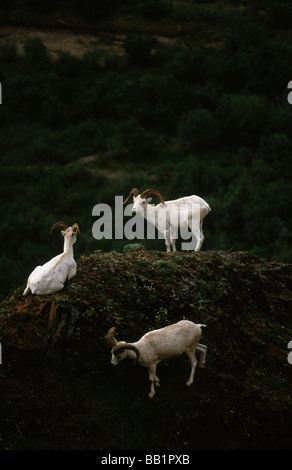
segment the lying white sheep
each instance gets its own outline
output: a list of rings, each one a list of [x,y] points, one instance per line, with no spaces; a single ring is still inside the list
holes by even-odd
[[[159,362],[172,357],[181,355],[184,351],[188,355],[191,365],[191,371],[189,379],[186,383],[187,386],[192,385],[197,362],[195,354],[197,348],[201,353],[199,366],[204,368],[207,347],[199,343],[201,335],[201,327],[207,325],[197,324],[187,320],[182,320],[177,323],[165,327],[160,329],[150,331],[143,336],[137,342],[131,343],[127,343],[123,341],[118,341],[114,338],[116,327],[111,328],[107,334],[107,343],[112,349],[111,364],[116,365],[127,357],[134,359],[134,363],[138,362],[141,366],[148,367],[151,386],[149,396],[150,398],[154,397],[155,391],[154,385],[159,386],[159,380],[156,374],[156,368]]]
[[[57,292],[63,289],[65,281],[70,279],[76,275],[77,268],[77,264],[74,259],[73,246],[77,239],[77,233],[81,234],[77,223],[74,223],[71,228],[63,222],[57,222],[51,227],[50,234],[57,227],[65,228],[61,232],[64,237],[64,252],[56,256],[42,266],[38,266],[33,270],[28,279],[26,288],[22,295],[26,295],[30,292],[37,295],[45,295]]]

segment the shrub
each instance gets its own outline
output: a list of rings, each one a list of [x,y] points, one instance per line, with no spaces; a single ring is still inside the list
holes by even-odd
[[[181,80],[185,80],[194,83],[200,81],[204,76],[205,71],[207,62],[206,59],[206,53],[203,48],[195,47],[191,49],[184,49],[176,53],[173,58],[168,64],[166,68],[177,78]]]
[[[266,99],[255,95],[224,95],[219,102],[216,112],[216,116],[219,122],[222,140],[228,143],[240,142],[247,145],[253,145],[257,144],[267,128],[267,122],[269,118],[269,107]]]
[[[136,118],[133,117],[121,122],[118,126],[114,124],[112,134],[108,137],[107,142],[108,149],[115,155],[126,152],[130,154],[130,156],[146,156],[148,157],[152,155],[155,148],[155,137],[153,132],[149,131],[143,126],[139,122]]]
[[[292,143],[290,138],[286,134],[282,133],[277,133],[270,136],[263,136],[260,141],[258,149],[258,154],[259,158],[273,168],[274,176],[277,175],[278,178],[285,179],[289,180],[291,174],[292,168],[291,160],[292,148]]]
[[[197,108],[196,110],[190,111],[182,116],[178,124],[178,134],[184,146],[194,149],[204,149],[211,148],[218,142],[218,137],[217,122],[213,115],[209,110],[202,108]]]
[[[283,85],[283,76],[289,77],[292,73],[291,56],[291,47],[288,43],[276,41],[269,36],[264,29],[257,24],[250,24],[248,23],[239,27],[235,32],[228,36],[219,58],[215,63],[214,71],[213,73],[229,92],[238,92],[243,90],[247,93],[267,96],[267,94],[278,95],[280,90]]]
[[[146,65],[150,62],[150,58],[152,50],[156,45],[157,43],[156,39],[139,34],[134,34],[136,35],[129,36],[124,43],[124,48],[126,53],[127,53],[130,64],[135,65]]]
[[[57,97],[48,95],[46,99],[43,100],[43,118],[45,123],[47,124],[51,127],[57,127],[62,124],[65,120],[66,114],[62,105],[58,99]]]
[[[0,46],[0,62],[3,63],[7,63],[16,62],[17,56],[17,51],[15,42],[13,42],[9,40],[4,40],[6,41],[1,41]]]
[[[31,72],[33,73],[38,70],[42,71],[49,66],[51,61],[49,55],[45,46],[40,38],[32,38],[28,39],[24,45],[24,49],[25,53],[24,59],[26,67],[27,72]]]
[[[167,276],[175,274],[179,269],[179,267],[178,267],[170,261],[168,259],[167,261],[163,260],[159,259],[161,260],[154,261],[153,264],[160,274]]]
[[[124,253],[129,252],[135,251],[144,250],[144,246],[139,243],[134,243],[132,244],[128,244],[123,247],[123,251]]]
[[[279,96],[279,91],[283,90],[283,77],[292,77],[291,52],[291,47],[289,44],[266,40],[261,43],[250,52],[247,67],[247,79],[245,89],[250,93],[261,95]]]
[[[59,54],[58,59],[55,64],[55,68],[57,73],[59,77],[63,79],[66,77],[72,79],[76,78],[74,77],[79,76],[80,72],[83,68],[82,66],[81,68],[81,62],[79,58],[68,53],[63,51],[62,50]]]

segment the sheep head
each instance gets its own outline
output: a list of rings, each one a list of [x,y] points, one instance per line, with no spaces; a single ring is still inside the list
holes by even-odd
[[[155,195],[160,199],[160,203],[164,205],[165,204],[164,199],[160,192],[158,190],[152,189],[148,189],[144,191],[140,194],[140,196],[143,200],[144,199],[148,198],[150,195]]]
[[[135,364],[138,360],[140,356],[139,350],[133,345],[125,342],[121,341],[118,342],[115,338],[116,327],[112,327],[108,332],[106,338],[107,343],[110,348],[111,348],[112,352],[112,357],[111,361],[113,365],[116,365],[128,355],[124,352],[127,350],[132,350],[135,352],[136,356],[135,360],[133,364]]]
[[[140,356],[140,353],[138,349],[133,345],[128,343],[120,342],[119,341],[114,347],[112,351],[114,357],[112,358],[112,362],[115,366],[117,364],[127,356],[128,355],[124,352],[127,350],[131,350],[135,352],[136,356],[135,361],[134,359],[133,366],[137,362]]]
[[[65,229],[61,231],[62,235],[65,237],[71,237],[75,236],[76,238],[77,232],[80,236],[81,235],[79,225],[76,223],[73,224],[72,227],[68,226],[65,222],[61,221],[56,223],[51,227],[50,231],[50,235],[52,235],[53,231],[58,227]]]
[[[133,194],[133,198],[134,204],[132,210],[132,212],[143,212],[146,208],[147,203],[151,202],[152,198],[149,198],[150,195],[154,195],[158,197],[160,201],[160,203],[164,205],[164,199],[161,193],[158,191],[154,189],[148,189],[139,194],[139,190],[137,188],[133,188],[130,193],[126,200],[125,200],[123,204],[127,203],[131,195]]]

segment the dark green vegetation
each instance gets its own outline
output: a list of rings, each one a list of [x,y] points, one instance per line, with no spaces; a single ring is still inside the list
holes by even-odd
[[[207,2],[158,0],[96,1],[2,0],[0,25],[26,26],[32,37],[22,43],[11,34],[0,41],[0,77],[3,103],[0,107],[0,209],[1,213],[0,256],[0,339],[4,351],[0,371],[0,449],[291,449],[291,367],[287,360],[287,344],[292,338],[291,313],[291,189],[292,111],[287,99],[287,83],[292,80],[291,9],[290,3],[238,1]],[[205,240],[202,253],[164,253],[164,240],[147,241],[95,240],[92,235],[92,208],[101,201],[114,207],[115,195],[127,196],[132,187],[160,189],[166,200],[194,193],[205,198],[213,209],[204,222]],[[153,400],[148,399],[148,371],[126,361],[113,369],[104,338],[109,327],[116,325],[119,339],[136,340],[146,331],[184,318],[208,324],[201,341],[208,345],[206,370],[198,369],[191,389],[184,387],[189,373],[188,359],[183,357],[161,364],[157,372],[162,384]],[[79,224],[82,232],[74,248],[78,266],[77,276],[58,294],[46,297],[20,296],[30,271],[62,250],[62,238],[56,233],[50,239],[49,228],[58,220]],[[77,56],[73,43],[70,52],[51,46],[37,36],[33,27],[53,34],[92,34],[98,43]]]
[[[58,2],[15,1],[6,3],[0,17],[1,22],[69,30],[106,31],[110,34],[121,34],[118,51],[105,36],[105,48],[97,48],[79,57],[60,51],[58,58],[52,58],[44,43],[35,36],[24,43],[24,53],[17,52],[13,36],[0,40],[0,75],[3,91],[3,103],[0,108],[1,182],[0,286],[2,295],[6,295],[10,288],[24,283],[31,269],[61,251],[61,240],[51,241],[48,235],[51,225],[62,218],[69,223],[78,222],[83,234],[75,248],[77,257],[95,250],[121,250],[124,243],[114,240],[95,241],[91,235],[93,206],[100,202],[114,205],[114,195],[127,195],[132,187],[157,187],[169,199],[196,193],[208,201],[213,210],[204,223],[206,239],[203,249],[243,249],[269,260],[291,261],[291,221],[290,212],[291,188],[292,110],[287,101],[287,85],[292,76],[290,33],[286,23],[280,28],[281,18],[289,18],[291,7],[283,3],[275,14],[275,2],[264,2],[258,10],[249,2],[221,3],[126,1],[121,8],[118,1],[102,2],[90,1]],[[163,240],[144,246],[164,250]]]
[[[3,349],[3,363],[0,369],[0,448],[17,449],[84,449],[135,450],[246,449],[291,449],[291,367],[287,360],[287,345],[292,336],[291,306],[292,266],[274,262],[269,263],[243,252],[213,252],[170,254],[141,250],[93,254],[79,260],[77,275],[62,292],[52,296],[24,297],[16,293],[1,303],[0,338]],[[207,324],[200,341],[208,346],[206,369],[197,368],[193,385],[189,388],[184,386],[189,374],[189,362],[185,355],[159,364],[157,373],[162,383],[153,399],[149,399],[148,370],[125,360],[115,367],[110,364],[110,352],[104,339],[111,326],[117,327],[117,339],[135,341],[150,329],[159,328],[183,318]]]

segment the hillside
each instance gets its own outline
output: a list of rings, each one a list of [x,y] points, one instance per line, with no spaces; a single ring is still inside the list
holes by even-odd
[[[126,196],[133,187],[159,189],[166,200],[197,193],[211,205],[212,212],[206,221],[204,249],[247,251],[269,261],[292,262],[290,205],[291,197],[292,108],[287,99],[287,85],[292,77],[291,52],[291,25],[292,9],[290,2],[258,2],[256,7],[252,1],[128,0],[122,2],[115,0],[62,0],[3,0],[0,15],[0,75],[3,103],[0,107],[0,209],[1,215],[0,250],[0,299],[21,285],[34,267],[53,256],[59,248],[58,241],[48,241],[48,229],[58,220],[79,223],[83,236],[78,245],[78,253],[88,255],[97,249],[121,251],[127,240],[99,240],[98,245],[91,235],[93,207],[99,202],[113,206],[116,194]],[[154,242],[146,247],[160,250],[160,244]]]
[[[79,258],[77,274],[60,293],[48,296],[22,296],[20,289],[2,301],[0,307],[0,339],[2,346],[2,363],[0,367],[0,449],[114,449],[118,450],[141,449],[171,450],[226,449],[291,449],[291,366],[288,362],[287,344],[292,338],[291,306],[292,266],[276,262],[266,262],[246,252],[219,251],[167,253],[147,250],[140,246],[130,245],[122,252],[96,253]],[[148,398],[148,373],[145,369],[126,360],[114,368],[110,363],[110,352],[106,344],[105,335],[110,327],[116,326],[118,339],[136,341],[145,331],[178,321],[183,318],[206,324],[201,341],[208,346],[206,368],[196,370],[194,383],[189,389],[185,385],[190,368],[186,355],[160,364],[157,371],[162,385],[152,400]]]

